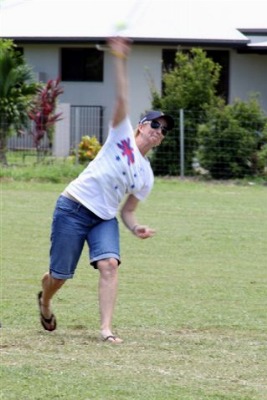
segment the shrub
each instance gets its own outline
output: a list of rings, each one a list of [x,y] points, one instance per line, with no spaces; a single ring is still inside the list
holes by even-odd
[[[208,112],[208,122],[199,126],[198,131],[199,148],[197,152],[197,157],[202,167],[208,170],[212,178],[219,179],[244,178],[246,176],[259,175],[263,173],[266,166],[266,150],[264,150],[267,143],[267,118],[262,111],[256,98],[252,98],[247,102],[236,100],[233,104],[211,109]]]
[[[56,122],[62,119],[61,117],[62,113],[56,113],[56,108],[58,96],[63,93],[63,89],[60,85],[60,79],[54,80],[49,80],[45,86],[39,88],[37,95],[31,109],[28,113],[29,118],[35,123],[31,132],[36,149],[39,150],[41,141],[45,135],[47,135],[50,143],[50,147],[52,147],[53,135],[54,126]]]
[[[102,146],[98,140],[95,136],[89,137],[91,136],[85,135],[87,136],[83,136],[78,148],[78,159],[79,163],[84,163],[92,161],[96,156],[100,150]]]

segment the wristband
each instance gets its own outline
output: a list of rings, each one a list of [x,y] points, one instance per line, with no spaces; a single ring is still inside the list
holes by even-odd
[[[136,224],[136,226],[135,224],[131,230],[134,234],[135,232],[135,231],[138,226],[138,224]]]
[[[121,59],[126,60],[127,58],[127,56],[122,53],[118,52],[114,50],[111,50],[110,53],[114,56]]]

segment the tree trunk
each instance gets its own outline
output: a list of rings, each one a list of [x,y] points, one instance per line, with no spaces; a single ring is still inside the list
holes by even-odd
[[[6,166],[8,165],[6,154],[7,150],[7,136],[5,131],[6,130],[1,127],[0,128],[0,164]]]

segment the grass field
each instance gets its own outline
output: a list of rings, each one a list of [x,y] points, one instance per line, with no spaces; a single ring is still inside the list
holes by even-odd
[[[157,179],[151,197],[138,209],[138,219],[157,229],[157,236],[147,241],[138,240],[121,226],[122,265],[120,271],[119,293],[114,322],[115,331],[125,340],[124,345],[116,346],[100,342],[98,335],[99,323],[97,293],[98,273],[88,266],[87,249],[83,253],[76,275],[54,298],[53,305],[59,328],[53,333],[44,332],[40,326],[36,300],[42,274],[46,271],[48,263],[50,224],[55,201],[65,184],[1,181],[1,363],[0,400],[178,400],[267,400],[267,188],[259,185],[240,185]]]

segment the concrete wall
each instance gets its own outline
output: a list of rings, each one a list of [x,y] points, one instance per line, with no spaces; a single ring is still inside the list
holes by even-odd
[[[55,130],[53,144],[53,156],[58,157],[66,157],[69,155],[70,147],[70,105],[61,103],[57,107],[56,113],[62,113],[61,117],[62,119],[58,121],[55,125]]]
[[[232,50],[230,60],[230,102],[237,98],[244,100],[248,99],[250,94],[257,93],[261,96],[259,98],[262,108],[267,112],[267,55],[251,54],[239,54]]]

